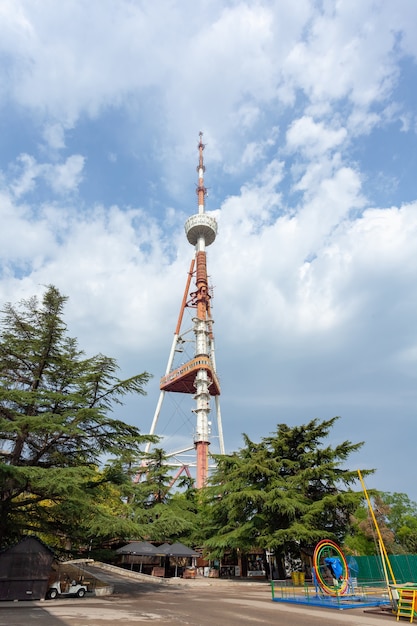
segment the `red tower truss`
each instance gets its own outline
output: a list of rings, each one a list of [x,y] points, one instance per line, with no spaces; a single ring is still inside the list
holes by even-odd
[[[198,198],[198,213],[191,216],[185,223],[185,230],[188,241],[195,249],[195,256],[191,263],[176,329],[166,371],[160,382],[160,395],[149,434],[155,434],[162,403],[166,392],[175,393],[190,394],[194,395],[196,423],[193,446],[196,452],[196,487],[201,488],[207,483],[209,464],[210,424],[209,418],[211,400],[215,403],[220,453],[224,455],[224,445],[219,398],[220,394],[220,386],[216,371],[214,347],[213,324],[210,305],[211,297],[208,282],[206,248],[215,241],[217,233],[217,223],[215,218],[205,213],[205,200],[207,192],[204,182],[205,169],[203,156],[204,146],[200,131],[198,147],[199,153],[197,194]],[[173,369],[174,355],[182,341],[181,329],[184,311],[188,306],[196,311],[193,318],[194,354],[190,360]],[[195,288],[190,292],[191,281],[194,277]],[[149,443],[146,452],[151,447]],[[176,455],[183,451],[171,454]]]

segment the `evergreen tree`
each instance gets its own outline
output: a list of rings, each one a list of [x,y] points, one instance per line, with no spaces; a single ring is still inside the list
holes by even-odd
[[[116,514],[105,503],[110,485],[117,486],[116,474],[110,470],[98,471],[104,457],[121,458],[125,455],[139,456],[141,444],[148,438],[141,435],[138,429],[110,416],[114,404],[121,405],[124,396],[130,393],[145,394],[144,387],[151,376],[145,372],[123,381],[117,377],[118,366],[115,360],[101,354],[86,358],[74,339],[67,336],[63,315],[66,298],[53,286],[48,286],[40,303],[36,297],[16,305],[6,304],[0,325],[0,542],[3,546],[29,532],[44,533],[60,537],[62,544],[90,536],[108,536],[132,532],[132,522]],[[120,501],[120,483],[116,490]]]
[[[167,457],[163,449],[159,448],[154,448],[143,457],[143,464],[138,473],[140,488],[135,493],[135,499],[140,502],[142,508],[152,508],[157,504],[165,503],[170,497],[170,490],[171,474],[173,467],[169,465]]]
[[[212,555],[220,556],[229,550],[238,549],[248,552],[255,547],[274,551],[278,558],[281,578],[285,573],[283,567],[284,557],[299,554],[301,549],[312,550],[319,539],[328,538],[341,541],[349,526],[349,515],[358,505],[363,495],[351,490],[351,485],[357,480],[357,473],[341,467],[350,455],[361,447],[362,443],[353,443],[346,441],[334,447],[322,444],[338,417],[325,421],[313,420],[302,426],[290,427],[284,424],[279,424],[275,433],[256,444],[244,434],[244,447],[230,456],[217,457],[218,466],[211,480],[211,486],[205,490],[205,503],[201,517],[203,532],[202,540]]]
[[[165,542],[186,541],[195,530],[197,521],[196,517],[197,503],[194,497],[195,491],[194,487],[186,481],[181,481],[180,487],[182,491],[173,491],[174,484],[172,473],[175,468],[169,464],[169,460],[163,450],[159,448],[155,448],[146,456],[145,463],[139,472],[139,481],[134,491],[132,505],[132,515],[142,529],[142,538]]]

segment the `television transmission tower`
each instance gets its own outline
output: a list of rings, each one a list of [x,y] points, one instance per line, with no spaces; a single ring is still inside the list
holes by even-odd
[[[195,428],[192,442],[186,448],[167,454],[179,468],[177,477],[184,469],[190,477],[188,467],[195,467],[195,484],[198,489],[206,485],[209,471],[209,448],[211,441],[211,429],[212,423],[209,418],[212,400],[215,406],[219,453],[225,454],[219,397],[220,393],[220,386],[216,371],[213,326],[210,302],[213,294],[208,282],[206,248],[214,242],[217,234],[217,221],[205,212],[205,201],[207,190],[204,184],[204,175],[205,169],[203,156],[204,146],[200,131],[198,147],[199,154],[197,195],[198,199],[198,212],[187,219],[185,226],[185,232],[189,243],[194,246],[195,253],[191,263],[165,374],[160,381],[160,393],[150,431],[151,435],[157,434],[158,421],[163,403],[166,394],[188,394],[194,397]],[[174,366],[174,358],[177,352],[182,352],[188,330],[184,334],[182,327],[185,308],[192,308],[195,312],[192,323],[194,350],[191,358],[178,366]],[[195,450],[194,461],[186,462],[182,456]],[[146,449],[148,453],[151,446],[149,442]],[[192,279],[194,284],[190,292]]]

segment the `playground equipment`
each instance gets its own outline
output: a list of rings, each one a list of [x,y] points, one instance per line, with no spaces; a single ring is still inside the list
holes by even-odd
[[[359,584],[356,577],[358,572],[357,563],[353,560],[351,570],[341,548],[332,540],[326,539],[319,542],[316,546],[313,554],[312,573],[312,582],[296,580],[292,576],[292,581],[282,580],[271,581],[272,597],[273,602],[280,602],[300,604],[340,610],[356,608],[389,607],[390,603],[387,594],[379,591],[378,587],[373,583],[372,586]]]
[[[398,584],[397,583],[383,540],[362,476],[359,469],[358,474],[362,487],[374,525],[378,538],[378,547],[393,613],[395,613],[398,621],[400,617],[407,617],[411,624],[417,615],[417,585],[412,583]]]
[[[339,547],[335,542],[326,539],[319,542],[316,546],[313,556],[313,581],[316,587],[317,592],[319,587],[325,593],[331,596],[339,596],[347,593],[350,586],[350,580],[348,564],[343,553]]]
[[[364,557],[345,557],[340,547],[331,539],[324,539],[317,544],[313,553],[312,572],[312,580],[300,581],[298,573],[289,580],[271,580],[272,601],[299,604],[341,610],[353,608],[360,608],[364,609],[376,607],[387,615],[391,614],[398,619],[407,618],[410,623],[417,620],[417,576],[412,567],[402,568],[398,562],[388,556],[378,524],[359,469],[358,473],[376,532],[376,543],[379,557],[378,564],[374,569],[367,569],[367,575],[360,575]],[[394,568],[398,576],[397,580],[394,574]]]
[[[339,546],[333,541],[329,539],[324,539],[317,544],[313,553],[312,574],[312,581],[313,585],[306,583],[300,587],[294,584],[289,587],[285,581],[272,581],[272,601],[312,605],[342,610],[352,608],[388,607],[390,603],[386,593],[378,593],[377,585],[358,585],[357,578],[358,568],[356,560],[352,559],[352,569],[350,569],[344,554]]]

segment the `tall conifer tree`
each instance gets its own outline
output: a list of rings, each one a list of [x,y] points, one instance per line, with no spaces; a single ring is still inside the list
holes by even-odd
[[[361,447],[362,443],[343,442],[335,447],[322,445],[338,417],[324,421],[312,420],[305,425],[292,427],[282,424],[277,425],[276,432],[256,443],[244,434],[244,447],[232,455],[217,458],[217,469],[205,494],[206,503],[202,514],[203,542],[213,555],[221,555],[231,550],[250,551],[253,547],[274,551],[278,558],[280,578],[285,576],[283,563],[286,557],[299,556],[302,548],[311,551],[319,539],[328,538],[340,541],[348,530],[350,513],[356,508],[364,495],[360,492],[352,491],[351,486],[357,479],[357,472],[343,467],[349,456]]]
[[[36,297],[16,305],[8,304],[4,307],[0,328],[0,544],[7,544],[28,532],[45,533],[62,537],[62,542],[70,543],[82,528],[86,537],[90,532],[107,534],[133,530],[122,516],[114,517],[109,508],[100,504],[104,484],[117,483],[112,472],[97,472],[104,459],[138,455],[145,439],[136,428],[111,416],[112,406],[122,403],[123,397],[128,393],[145,394],[144,388],[150,377],[147,371],[122,381],[117,375],[118,366],[115,359],[99,354],[88,359],[78,347],[76,339],[68,337],[63,315],[66,298],[53,286],[48,286],[40,303]]]

